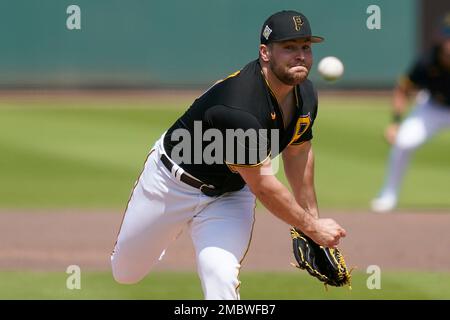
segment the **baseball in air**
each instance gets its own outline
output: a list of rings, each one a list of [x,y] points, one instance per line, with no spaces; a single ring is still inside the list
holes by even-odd
[[[324,79],[328,81],[332,81],[336,80],[342,76],[344,71],[344,66],[342,62],[337,57],[331,56],[329,56],[324,58],[319,62],[318,66],[318,70],[320,74]]]

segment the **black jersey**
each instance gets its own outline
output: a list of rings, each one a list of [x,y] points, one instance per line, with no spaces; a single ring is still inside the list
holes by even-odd
[[[439,47],[435,47],[429,56],[424,57],[417,61],[411,69],[408,75],[409,80],[419,88],[428,90],[433,100],[434,100],[438,103],[450,108],[450,72],[441,66],[438,60]]]
[[[191,106],[167,131],[164,140],[164,147],[167,154],[171,159],[179,164],[184,170],[203,182],[214,186],[224,192],[239,190],[246,184],[239,174],[233,171],[233,166],[256,166],[260,164],[268,157],[274,158],[290,144],[300,144],[313,138],[312,126],[317,114],[318,101],[316,92],[308,79],[294,88],[297,103],[294,116],[290,123],[284,126],[282,112],[264,77],[259,61],[255,60],[246,65],[243,69],[231,75],[227,78],[217,83],[196,100]],[[246,135],[242,141],[232,133],[258,132],[256,136]],[[245,150],[244,155],[240,154],[238,150]],[[229,153],[230,145],[233,152]],[[216,160],[211,162],[211,156]],[[219,132],[223,137],[218,137]]]

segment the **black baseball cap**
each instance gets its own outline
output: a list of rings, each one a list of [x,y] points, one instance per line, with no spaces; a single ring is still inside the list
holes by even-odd
[[[260,41],[261,44],[267,44],[271,42],[275,42],[295,39],[300,38],[309,38],[314,43],[318,43],[324,41],[324,37],[312,36],[309,21],[302,13],[290,10],[288,11],[284,10],[276,13],[270,16],[264,23],[261,30]]]

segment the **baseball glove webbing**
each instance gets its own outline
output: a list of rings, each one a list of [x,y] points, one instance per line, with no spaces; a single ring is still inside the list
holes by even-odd
[[[300,231],[294,228],[291,228],[291,235],[293,242],[293,250],[294,256],[298,264],[291,264],[298,268],[305,270],[311,275],[324,283],[325,287],[329,285],[338,287],[348,285],[351,290],[351,273],[353,269],[349,271],[347,267],[342,252],[337,248],[329,248],[320,246]]]

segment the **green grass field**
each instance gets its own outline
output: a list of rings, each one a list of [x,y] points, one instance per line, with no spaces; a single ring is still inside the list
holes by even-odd
[[[190,101],[181,99],[178,109],[171,103],[167,105],[117,102],[107,100],[100,102],[17,103],[7,102],[0,103],[0,173],[2,180],[0,187],[0,207],[15,208],[58,208],[65,207],[88,208],[123,208],[133,183],[140,171],[148,151],[159,136],[184,110]],[[314,131],[315,137],[313,141],[316,155],[316,185],[320,207],[325,208],[366,209],[369,201],[377,192],[382,182],[389,147],[382,138],[382,131],[389,119],[388,100],[381,98],[361,98],[335,99],[327,98],[322,101]],[[450,208],[448,192],[450,153],[450,134],[446,131],[417,151],[405,181],[399,206],[409,208]]]
[[[184,110],[189,104],[188,100],[165,104],[127,103],[110,99],[98,102],[36,102],[30,103],[0,102],[0,208],[102,208],[123,209],[134,181],[140,171],[148,151],[159,136]],[[382,138],[382,130],[389,120],[388,98],[368,98],[325,98],[321,102],[318,118],[314,130],[314,147],[316,155],[316,187],[321,208],[366,210],[370,199],[375,195],[382,182],[389,147]],[[450,299],[450,273],[402,272],[383,273],[381,290],[367,290],[365,283],[367,275],[361,272],[354,275],[353,290],[331,288],[327,293],[321,284],[304,273],[261,273],[243,272],[241,294],[242,299]],[[200,281],[194,273],[152,273],[142,283],[132,286],[125,286],[114,283],[110,272],[98,273],[82,273],[82,290],[69,290],[65,288],[66,273],[0,272],[0,299],[202,299]],[[450,132],[445,132],[420,149],[415,156],[405,181],[399,207],[421,209],[448,209],[450,205],[448,190],[450,154]],[[279,177],[285,181],[282,172]]]
[[[366,282],[369,275],[359,272],[353,274],[352,291],[347,287],[338,288],[329,287],[328,292],[322,284],[305,273],[296,272],[280,273],[243,272],[240,278],[242,283],[240,291],[242,299],[290,299],[294,300],[317,299],[450,299],[450,274],[446,273],[402,272],[390,272],[382,273],[380,289],[368,289]],[[0,294],[0,299],[151,299],[155,300],[164,299],[203,299],[200,282],[196,274],[191,273],[167,272],[152,273],[138,284],[130,285],[121,285],[114,282],[110,273],[81,273],[81,289],[67,290],[66,282],[68,275],[64,273],[36,273],[2,272],[0,276],[1,289]]]

